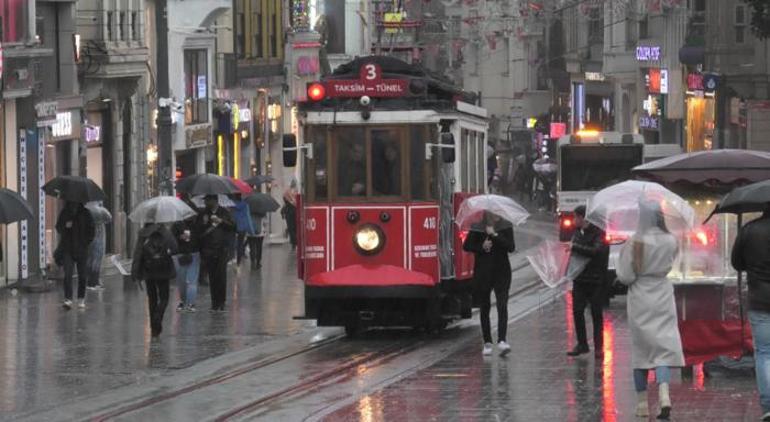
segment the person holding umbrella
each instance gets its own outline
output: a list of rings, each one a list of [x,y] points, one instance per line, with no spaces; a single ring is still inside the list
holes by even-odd
[[[231,244],[231,236],[236,227],[230,212],[224,208],[219,206],[217,194],[209,194],[204,197],[205,208],[198,216],[196,222],[196,229],[199,235],[201,257],[208,274],[212,304],[211,311],[224,311],[226,299],[228,251]]]
[[[265,218],[268,213],[274,212],[280,208],[280,204],[269,194],[256,192],[246,197],[244,201],[248,204],[254,230],[254,234],[247,237],[249,244],[252,269],[261,269],[262,245],[264,237],[267,231],[265,227],[266,222]]]
[[[637,417],[647,417],[649,413],[647,394],[648,371],[654,368],[659,389],[660,419],[669,419],[672,407],[669,393],[670,367],[681,367],[685,364],[678,324],[673,285],[667,278],[679,253],[677,238],[669,231],[661,206],[657,201],[642,199],[639,205],[639,223],[636,231],[621,249],[616,270],[619,281],[628,286],[627,305],[628,320],[632,342],[632,359],[634,384],[638,397],[636,412]]]
[[[297,210],[296,206],[297,186],[297,182],[293,179],[290,184],[289,188],[284,192],[283,196],[284,206],[282,210],[282,215],[286,221],[288,234],[292,250],[295,250],[297,245],[297,239],[296,214]]]
[[[240,194],[235,194],[235,206],[233,212],[233,216],[235,220],[237,236],[236,251],[236,265],[240,266],[242,260],[245,255],[245,250],[248,239],[256,235],[255,225],[252,216],[248,203],[242,199]]]
[[[104,288],[100,279],[100,275],[102,263],[105,253],[106,241],[106,226],[112,219],[111,213],[102,205],[101,201],[90,202],[85,205],[86,209],[90,212],[94,222],[95,228],[95,236],[93,241],[90,245],[87,262],[88,274],[87,288],[91,290],[100,290]]]
[[[56,229],[60,236],[60,242],[54,253],[55,262],[64,268],[64,291],[65,299],[63,303],[64,308],[68,310],[72,308],[73,288],[72,284],[73,272],[77,266],[78,280],[78,308],[85,309],[85,294],[88,275],[87,262],[89,247],[95,236],[95,225],[91,214],[82,203],[67,201],[64,208],[59,215],[56,225]]]
[[[136,282],[144,281],[148,297],[149,319],[151,330],[151,335],[154,339],[161,334],[163,317],[169,301],[169,281],[177,276],[172,256],[177,253],[177,244],[170,230],[163,223],[148,223],[139,232],[139,236],[134,251],[132,267],[132,276]]]
[[[507,341],[507,329],[508,319],[507,310],[509,290],[511,281],[511,269],[508,254],[514,252],[515,248],[513,232],[511,225],[492,212],[485,211],[481,221],[471,228],[463,244],[463,250],[475,254],[474,275],[474,281],[476,285],[476,292],[480,297],[480,317],[484,345],[482,351],[483,355],[490,355],[493,347],[489,315],[491,308],[491,292],[495,293],[498,318],[498,347],[500,355],[503,356],[510,352],[511,348]]]

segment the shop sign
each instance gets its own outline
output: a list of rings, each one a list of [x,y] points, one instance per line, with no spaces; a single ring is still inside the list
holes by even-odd
[[[207,96],[207,79],[205,75],[200,75],[198,76],[197,77],[197,98],[206,98]]]
[[[56,101],[52,101],[48,102],[43,102],[35,104],[36,115],[38,120],[37,125],[39,127],[51,126],[57,122],[57,118],[58,104]]]
[[[356,80],[331,80],[325,81],[326,97],[351,98],[366,96],[383,98],[388,97],[399,97],[407,95],[408,81],[399,79],[382,79],[381,69],[379,65],[373,63],[369,63],[361,66],[360,79]]]
[[[239,119],[241,123],[251,122],[252,118],[252,114],[250,108],[248,107],[242,107],[244,108],[239,108]]]
[[[201,126],[187,128],[185,132],[186,138],[186,146],[189,148],[196,148],[206,146],[212,144],[211,126],[209,124],[199,125]]]
[[[640,129],[658,130],[659,126],[659,122],[657,117],[647,116],[640,116],[639,121],[639,125]]]
[[[717,90],[719,79],[719,75],[711,73],[703,73],[703,87],[706,92],[713,92]]]
[[[555,122],[550,124],[550,138],[553,139],[558,139],[562,136],[566,135],[566,123],[559,122]]]
[[[86,125],[84,131],[84,138],[86,143],[89,144],[93,143],[97,143],[101,141],[101,126]]]
[[[687,77],[687,84],[688,90],[693,91],[703,91],[704,89],[703,79],[703,75],[699,73],[689,73]]]
[[[661,91],[661,74],[660,69],[656,68],[650,68],[648,71],[648,89],[649,93],[654,94],[659,94]]]
[[[636,49],[636,57],[638,61],[659,61],[661,54],[661,46],[638,46]]]
[[[52,134],[54,138],[71,138],[73,133],[72,116],[72,112],[63,112],[56,114],[56,122],[52,126]]]
[[[19,131],[19,145],[18,149],[19,157],[19,193],[23,199],[28,200],[28,187],[27,174],[28,170],[27,153],[27,132],[24,128]],[[23,219],[20,223],[20,257],[19,261],[20,269],[22,279],[27,279],[29,274],[28,261],[28,247],[29,243],[28,236],[28,221]]]
[[[300,56],[297,61],[297,75],[302,76],[314,75],[320,73],[320,64],[318,56]]]
[[[660,93],[663,94],[668,94],[668,86],[669,88],[668,81],[669,81],[668,74],[668,70],[666,69],[660,69]]]
[[[606,79],[604,74],[600,72],[585,72],[585,80],[588,81],[605,81],[605,78]]]

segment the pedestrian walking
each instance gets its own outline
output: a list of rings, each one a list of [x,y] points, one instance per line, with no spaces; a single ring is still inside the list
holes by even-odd
[[[288,189],[284,192],[283,196],[284,206],[282,210],[282,215],[286,221],[288,234],[292,250],[296,249],[297,244],[296,221],[296,207],[297,185],[296,180],[292,180]]]
[[[481,221],[469,231],[463,246],[464,250],[475,254],[474,275],[475,293],[479,299],[481,326],[484,344],[482,351],[483,355],[490,355],[493,350],[490,322],[491,298],[491,292],[495,294],[498,319],[498,349],[501,357],[510,352],[510,346],[507,342],[507,325],[508,321],[507,308],[509,291],[511,280],[511,268],[508,254],[514,252],[515,248],[512,226],[495,214],[487,211]]]
[[[64,268],[64,291],[65,299],[63,303],[64,308],[68,310],[72,308],[73,290],[73,273],[76,266],[78,275],[78,288],[77,292],[78,306],[81,310],[85,308],[85,295],[88,273],[86,265],[89,247],[95,236],[95,226],[90,213],[82,203],[68,201],[58,217],[56,229],[61,237],[58,245],[54,253],[55,262]]]
[[[235,221],[237,234],[236,253],[236,265],[240,266],[242,260],[245,255],[245,251],[247,244],[247,239],[256,235],[255,227],[251,212],[248,203],[241,198],[241,195],[237,195],[233,212],[233,216]]]
[[[179,297],[179,303],[177,307],[177,311],[182,311],[195,312],[198,284],[200,273],[200,257],[198,235],[195,229],[195,216],[186,220],[178,222],[174,225],[172,231],[178,246],[177,254],[173,255],[176,272],[176,278]]]
[[[582,272],[574,279],[572,292],[573,302],[573,315],[577,344],[571,351],[566,353],[570,356],[578,356],[589,352],[586,329],[585,308],[590,305],[593,328],[593,338],[595,358],[603,358],[603,306],[607,290],[607,275],[609,256],[609,247],[605,240],[605,232],[585,219],[586,211],[586,206],[579,206],[574,210],[576,230],[573,236],[571,244],[571,253],[589,259],[589,260]]]
[[[100,279],[101,269],[106,247],[106,226],[112,219],[111,213],[103,206],[102,201],[96,201],[86,204],[86,208],[91,214],[95,228],[95,236],[89,247],[87,262],[87,269],[88,273],[87,282],[87,288],[90,290],[102,290],[104,287]]]
[[[732,252],[732,265],[738,271],[747,271],[749,307],[748,315],[754,342],[756,380],[760,398],[760,403],[763,412],[762,421],[770,421],[770,203],[768,203],[762,216],[741,228],[736,238]]]
[[[267,231],[266,226],[267,219],[265,214],[259,213],[252,213],[251,215],[255,229],[255,234],[247,237],[250,254],[251,268],[254,269],[261,269],[262,267],[261,261],[262,257],[264,237]]]
[[[670,367],[684,367],[684,358],[678,325],[673,285],[667,277],[679,252],[677,238],[669,232],[659,203],[654,201],[644,201],[640,204],[638,229],[621,250],[617,267],[618,280],[628,286],[627,303],[628,321],[632,343],[631,351],[635,389],[638,396],[636,416],[647,417],[649,413],[647,390],[648,371],[654,368],[659,389],[659,399],[660,411],[657,419],[669,419],[672,407],[669,393]]]
[[[235,231],[235,224],[229,210],[219,206],[217,195],[206,195],[205,200],[205,208],[199,215],[196,222],[196,229],[199,235],[201,259],[207,271],[211,295],[212,311],[225,311],[227,281],[227,265],[232,242],[232,235]]]
[[[170,280],[176,278],[176,272],[172,256],[177,253],[177,244],[171,231],[163,224],[148,223],[140,230],[133,257],[132,270],[132,276],[136,282],[145,282],[148,299],[149,317],[152,337],[158,337],[162,331],[162,320],[169,301],[169,288]]]

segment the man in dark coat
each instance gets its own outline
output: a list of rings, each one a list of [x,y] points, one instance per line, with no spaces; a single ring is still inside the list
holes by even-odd
[[[139,232],[132,263],[132,276],[135,281],[145,281],[146,289],[148,298],[151,333],[152,337],[158,337],[162,330],[162,320],[169,301],[169,281],[177,276],[172,256],[177,253],[177,243],[171,231],[165,226],[161,224],[148,224]]]
[[[585,307],[590,305],[593,327],[593,336],[595,356],[599,358],[603,357],[603,305],[606,292],[608,263],[609,259],[609,246],[606,241],[604,231],[585,220],[586,206],[579,206],[574,210],[576,230],[572,239],[571,252],[590,259],[584,270],[574,280],[572,293],[573,297],[573,317],[578,343],[567,355],[576,356],[589,352],[585,322]]]
[[[77,266],[78,280],[78,308],[85,309],[85,295],[88,272],[86,266],[89,247],[95,236],[95,225],[91,214],[82,204],[68,201],[59,215],[56,225],[56,229],[60,236],[60,241],[54,255],[57,264],[64,268],[64,289],[65,299],[63,305],[68,311],[72,306],[73,288],[72,284],[73,272]]]
[[[746,271],[748,280],[749,316],[755,351],[755,364],[756,378],[763,414],[762,421],[770,421],[770,365],[770,204],[766,204],[766,210],[762,217],[747,224],[739,230],[732,252],[732,265],[738,271]]]
[[[205,209],[198,216],[196,225],[200,243],[200,250],[203,266],[208,274],[212,305],[211,311],[224,311],[226,299],[227,279],[227,263],[229,259],[229,251],[232,245],[232,237],[236,228],[234,220],[230,212],[218,204],[218,199],[216,195],[206,195],[205,200]]]
[[[474,272],[475,294],[479,300],[481,325],[484,344],[482,351],[483,355],[488,355],[492,353],[492,341],[489,315],[491,308],[491,292],[495,293],[498,318],[498,349],[500,354],[504,355],[510,352],[510,347],[507,341],[507,325],[508,319],[507,310],[509,290],[511,281],[511,268],[508,254],[514,252],[515,248],[512,226],[495,215],[486,211],[483,221],[469,232],[463,246],[464,251],[475,253]]]

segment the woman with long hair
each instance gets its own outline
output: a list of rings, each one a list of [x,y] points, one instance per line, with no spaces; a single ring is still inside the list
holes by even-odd
[[[465,251],[474,253],[475,257],[474,271],[475,295],[478,295],[482,333],[484,343],[482,351],[483,355],[491,355],[493,346],[490,325],[491,293],[495,293],[498,318],[498,349],[501,357],[510,352],[510,346],[507,342],[507,325],[508,321],[507,308],[508,297],[511,280],[511,268],[508,254],[514,252],[515,246],[512,225],[497,215],[487,211],[481,221],[472,227],[463,245]]]
[[[639,227],[620,252],[617,268],[618,279],[628,287],[627,304],[628,321],[632,340],[632,361],[635,387],[638,397],[636,415],[640,417],[650,416],[647,395],[647,378],[649,370],[654,369],[659,389],[660,412],[657,419],[669,419],[672,407],[669,394],[670,368],[685,366],[678,324],[673,285],[667,277],[679,252],[679,247],[676,237],[669,232],[660,205],[652,201],[641,201],[640,206]]]

